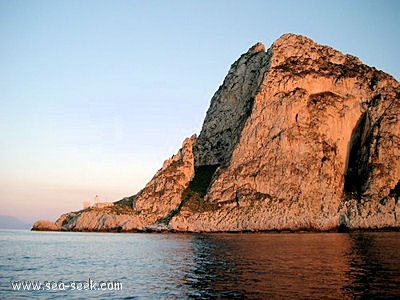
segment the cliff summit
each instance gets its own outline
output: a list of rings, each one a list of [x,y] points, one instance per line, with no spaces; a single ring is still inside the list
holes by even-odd
[[[63,215],[55,224],[57,230],[146,231],[160,230],[200,232],[284,230],[315,230],[322,231],[337,230],[400,228],[400,122],[400,85],[392,76],[364,64],[354,56],[344,54],[330,47],[317,44],[307,37],[293,34],[285,34],[273,43],[267,51],[262,43],[255,44],[232,65],[225,79],[212,98],[200,134],[186,139],[177,154],[166,161],[150,182],[138,194],[127,199],[130,207],[116,205],[112,208],[86,210]],[[43,230],[43,222],[36,228]]]

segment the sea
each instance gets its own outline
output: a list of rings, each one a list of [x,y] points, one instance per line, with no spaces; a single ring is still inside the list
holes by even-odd
[[[400,299],[400,232],[309,233],[256,233],[222,234],[164,234],[128,233],[34,232],[23,230],[0,230],[0,299]]]

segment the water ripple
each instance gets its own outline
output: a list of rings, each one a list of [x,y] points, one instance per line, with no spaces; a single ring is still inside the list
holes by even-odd
[[[206,299],[214,298],[233,299],[300,299],[334,299],[393,298],[400,296],[400,233],[392,232],[341,234],[210,234],[173,234],[169,235],[157,234],[52,233],[44,233],[0,231],[0,279],[0,299],[60,299],[64,298],[73,299],[99,298],[106,299]],[[76,290],[56,291],[13,291],[10,282],[15,280],[48,281],[120,281],[123,286],[123,290],[103,291],[80,291]]]

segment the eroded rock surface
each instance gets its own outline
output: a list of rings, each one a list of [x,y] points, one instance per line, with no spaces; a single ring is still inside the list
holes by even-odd
[[[117,230],[121,231],[144,230],[205,231],[314,230],[399,228],[400,161],[400,87],[398,82],[388,74],[365,65],[356,57],[344,54],[330,47],[317,44],[307,37],[291,34],[281,36],[266,52],[264,45],[258,43],[241,56],[231,67],[223,83],[213,97],[200,134],[184,140],[182,149],[166,162],[144,189],[135,196],[130,209],[118,215],[113,208],[84,211],[63,215],[54,226],[65,230]]]
[[[58,230],[62,229],[53,222],[46,220],[38,220],[40,221],[36,221],[33,225],[32,230],[37,231],[60,231]]]
[[[51,230],[50,228],[55,228],[66,231],[115,231],[122,232],[152,230],[169,230],[168,223],[170,219],[180,208],[182,200],[182,193],[187,187],[194,174],[193,144],[196,139],[195,135],[184,140],[182,147],[177,154],[166,160],[161,168],[143,190],[136,195],[117,202],[113,206],[104,208],[91,208],[76,212],[67,213],[63,215],[54,223],[46,221],[45,225]],[[43,230],[44,225],[38,224],[42,226],[34,226],[31,230]]]
[[[171,222],[171,226],[177,230],[202,231],[273,230],[291,229],[332,230],[340,225],[351,228],[369,228],[398,227],[400,223],[396,216],[399,209],[398,192],[393,192],[400,179],[399,84],[394,78],[380,71],[364,65],[354,56],[343,54],[329,47],[319,45],[305,37],[289,34],[276,41],[265,56],[269,61],[258,61],[263,64],[257,69],[265,71],[258,77],[263,78],[254,97],[252,109],[239,135],[239,139],[228,164],[217,169],[204,200],[209,205],[203,205],[203,210],[184,208]],[[219,126],[229,132],[230,120],[221,119]],[[213,115],[212,109],[219,111],[218,105],[226,105],[212,102],[208,114]],[[241,102],[251,101],[250,93],[243,93],[248,97]],[[206,119],[203,129],[208,127]]]

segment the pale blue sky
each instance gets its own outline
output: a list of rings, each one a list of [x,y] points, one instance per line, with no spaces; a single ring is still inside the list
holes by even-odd
[[[400,78],[399,56],[400,34],[400,1],[296,1],[97,1],[22,1],[0,0],[0,194],[1,214],[12,215],[30,222],[41,218],[54,220],[63,212],[80,209],[83,201],[91,201],[97,193],[102,200],[113,201],[138,192],[161,166],[163,161],[179,149],[184,138],[200,131],[202,122],[212,96],[222,82],[230,66],[241,54],[259,40],[267,46],[284,33],[291,32],[305,35],[322,44],[327,44],[343,52],[358,56],[363,62]]]

